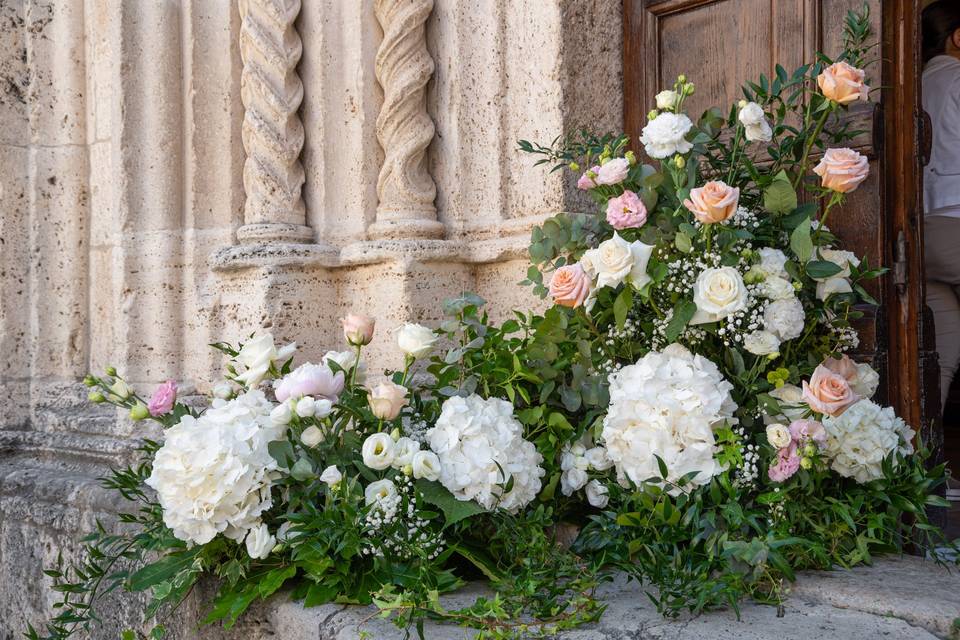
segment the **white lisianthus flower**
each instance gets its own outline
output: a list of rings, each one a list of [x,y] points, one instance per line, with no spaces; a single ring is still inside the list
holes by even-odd
[[[430,448],[437,454],[441,467],[439,481],[459,500],[473,500],[488,510],[498,508],[514,514],[535,498],[541,487],[541,479],[545,472],[541,465],[543,458],[534,445],[523,438],[523,428],[513,415],[513,404],[497,398],[484,399],[474,394],[465,398],[456,396],[448,399],[443,403],[440,417],[426,435]],[[508,493],[503,490],[512,478],[512,488]]]
[[[835,277],[824,280],[818,281],[816,287],[816,297],[821,300],[825,301],[831,295],[836,294],[849,293],[853,291],[850,281],[846,278],[840,277]]]
[[[367,369],[366,362],[361,358],[357,365],[357,351],[345,350],[347,351],[332,351],[327,352],[322,358],[322,362],[328,365],[329,362],[334,362],[344,371],[348,373],[356,366],[355,379],[355,383],[362,384],[365,382]]]
[[[764,356],[779,352],[780,345],[780,341],[778,337],[772,333],[764,330],[756,330],[744,336],[744,348],[753,355]]]
[[[260,523],[250,529],[246,536],[245,545],[249,556],[254,559],[263,559],[267,558],[272,550],[276,545],[276,538],[270,534],[269,530],[266,524]]]
[[[863,483],[883,477],[882,461],[894,451],[906,456],[913,453],[912,439],[916,433],[889,407],[882,407],[868,400],[860,400],[849,407],[839,416],[824,418],[823,425],[827,433],[825,452],[833,470],[842,476],[854,478],[858,482]]]
[[[690,151],[693,145],[684,138],[693,126],[692,121],[684,114],[667,113],[660,114],[646,125],[643,129],[639,140],[644,146],[646,153],[651,157],[657,159],[664,159],[676,154],[684,154]]]
[[[584,470],[575,466],[562,472],[561,477],[561,491],[564,496],[569,496],[586,485],[589,479],[586,469]]]
[[[693,299],[698,309],[689,323],[693,325],[714,322],[746,308],[748,295],[747,289],[739,272],[734,267],[707,268],[699,275],[694,287],[694,295]]]
[[[395,459],[396,444],[392,437],[387,433],[381,432],[369,435],[361,447],[362,458],[365,465],[370,468],[376,470],[383,470],[389,468]]]
[[[748,141],[754,142],[756,141],[767,142],[772,139],[772,130],[760,105],[754,102],[748,102],[740,111],[738,118],[740,122],[745,128],[745,136]]]
[[[595,181],[598,185],[612,185],[622,183],[626,178],[629,171],[629,161],[623,157],[610,160],[602,165],[598,171]]]
[[[670,90],[663,90],[655,96],[656,105],[659,110],[670,110],[674,108],[679,100],[679,95],[676,91]]]
[[[580,264],[589,277],[596,280],[596,288],[607,287],[615,287],[628,280],[636,288],[641,288],[651,280],[646,271],[649,259],[656,247],[637,241],[627,242],[616,231],[613,237],[599,244],[597,248],[589,250],[581,257]]]
[[[585,491],[588,502],[591,506],[601,509],[605,508],[609,502],[609,489],[598,480],[594,479],[587,483]]]
[[[703,485],[723,470],[714,457],[717,450],[713,428],[733,419],[737,406],[730,395],[733,385],[726,381],[715,364],[699,355],[694,355],[681,345],[673,343],[661,352],[650,352],[635,364],[627,366],[610,376],[610,404],[603,424],[602,437],[620,479],[629,478],[635,485],[661,476],[655,455],[660,457],[667,466],[667,480],[675,484],[686,474],[696,472],[689,484],[696,486]],[[674,486],[669,491],[676,496],[681,490]]]
[[[391,465],[397,469],[402,469],[408,465],[412,465],[414,455],[420,450],[420,444],[414,440],[408,437],[400,437],[396,442],[394,448],[394,459]]]
[[[274,424],[279,425],[286,425],[291,421],[293,413],[289,403],[284,402],[274,407],[270,414],[270,417]]]
[[[788,446],[792,440],[791,434],[787,426],[779,423],[774,423],[766,426],[766,437],[770,445],[777,449],[781,449]]]
[[[440,476],[441,466],[439,458],[434,452],[421,450],[414,453],[412,460],[412,465],[414,477],[418,479],[424,479],[432,481],[438,480]]]
[[[296,408],[295,410],[298,416],[305,418],[314,416],[316,409],[316,400],[309,396],[305,396],[296,401]]]
[[[789,278],[785,268],[787,257],[781,250],[768,247],[763,247],[758,250],[760,257],[760,262],[752,268],[758,272],[765,278],[776,277],[787,279]]]
[[[794,339],[802,335],[805,325],[805,315],[802,303],[795,297],[787,299],[773,301],[768,304],[764,313],[764,328],[778,337],[781,342]]]
[[[412,323],[407,323],[398,331],[397,338],[398,345],[401,351],[407,355],[414,358],[421,358],[429,354],[433,349],[438,339],[434,331],[421,325]]]
[[[132,395],[132,391],[126,382],[118,378],[109,388],[111,395],[115,397],[119,400],[125,400]]]
[[[332,487],[334,487],[342,481],[342,474],[335,465],[330,465],[323,471],[319,477],[320,481],[325,483]]]
[[[776,276],[770,276],[765,279],[761,286],[762,295],[767,298],[773,300],[778,300],[787,299],[795,297],[794,288],[792,284],[789,280]]]
[[[364,493],[365,497],[365,505],[371,506],[377,503],[382,503],[391,500],[397,496],[397,490],[395,484],[390,480],[384,479],[370,483],[366,488]]]
[[[276,348],[272,334],[266,333],[256,336],[244,343],[235,360],[246,368],[236,379],[252,389],[256,387],[268,375],[271,364],[277,361],[284,361],[292,355],[296,348],[296,343],[291,343],[280,349]]]
[[[300,438],[301,442],[306,446],[311,448],[315,447],[324,440],[324,434],[322,430],[315,425],[311,425],[302,431]]]
[[[218,407],[209,409],[198,418],[187,415],[176,425],[164,431],[165,442],[155,456],[152,472],[146,483],[157,491],[164,522],[178,539],[194,544],[205,544],[221,533],[236,541],[242,540],[249,529],[259,525],[261,514],[271,507],[270,486],[278,475],[277,464],[268,451],[269,442],[281,439],[285,426],[275,425],[270,417],[273,406],[259,389],[242,394]]]
[[[584,455],[589,468],[598,471],[604,471],[609,469],[613,466],[613,462],[610,458],[606,449],[598,446],[599,447],[593,447],[586,451]]]

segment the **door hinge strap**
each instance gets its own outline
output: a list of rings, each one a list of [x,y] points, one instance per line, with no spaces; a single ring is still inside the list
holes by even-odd
[[[907,279],[907,260],[906,243],[904,231],[899,230],[894,250],[893,278],[893,282],[897,289],[898,293],[902,295],[906,291]]]

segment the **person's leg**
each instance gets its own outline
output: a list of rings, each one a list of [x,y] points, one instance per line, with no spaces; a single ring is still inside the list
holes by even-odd
[[[941,408],[945,404],[954,376],[960,364],[960,288],[960,218],[929,216],[925,220],[925,265],[927,280],[927,292],[926,301],[934,315],[937,348],[941,372]]]

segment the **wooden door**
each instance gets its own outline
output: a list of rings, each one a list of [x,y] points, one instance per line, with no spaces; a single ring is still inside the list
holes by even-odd
[[[923,327],[922,217],[919,160],[919,13],[918,0],[869,1],[874,38],[881,42],[873,63],[866,68],[873,86],[885,89],[871,93],[871,103],[859,103],[845,116],[854,120],[855,129],[866,131],[851,145],[870,158],[871,176],[830,218],[830,225],[849,249],[891,268],[887,276],[873,283],[872,293],[882,305],[869,313],[859,327],[861,342],[856,358],[874,362],[884,379],[880,400],[891,404],[913,425],[922,427],[926,441],[940,441],[931,417],[939,413],[935,358],[921,348],[929,334]],[[680,72],[696,84],[696,93],[688,102],[690,115],[697,118],[707,106],[727,105],[743,97],[739,86],[763,73],[770,76],[778,62],[789,71],[812,58],[817,50],[833,56],[842,49],[844,18],[849,10],[861,10],[864,0],[624,0],[624,71],[626,131],[636,141],[658,90],[669,87]],[[924,370],[930,383],[924,388]]]

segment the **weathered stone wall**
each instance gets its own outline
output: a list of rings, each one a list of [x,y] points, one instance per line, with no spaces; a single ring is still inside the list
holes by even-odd
[[[516,283],[525,273],[524,249],[531,225],[555,212],[584,206],[572,185],[515,151],[517,138],[547,140],[585,125],[600,131],[621,126],[621,5],[617,0],[9,0],[0,2],[0,401],[0,640],[17,637],[24,621],[44,618],[54,597],[39,569],[62,549],[69,557],[83,531],[118,507],[94,480],[108,465],[126,457],[140,431],[119,415],[86,407],[80,377],[112,364],[145,388],[171,377],[204,391],[223,364],[205,345],[217,339],[236,340],[258,327],[270,327],[281,340],[297,340],[308,358],[340,343],[339,317],[354,309],[380,319],[370,362],[376,369],[398,365],[389,330],[403,321],[435,322],[442,299],[467,288],[483,295],[496,315],[534,303]],[[94,637],[115,637],[118,625],[136,622],[141,603],[129,598],[111,607],[109,625]],[[191,624],[174,624],[174,637],[198,638]],[[180,616],[190,621],[195,601]]]

